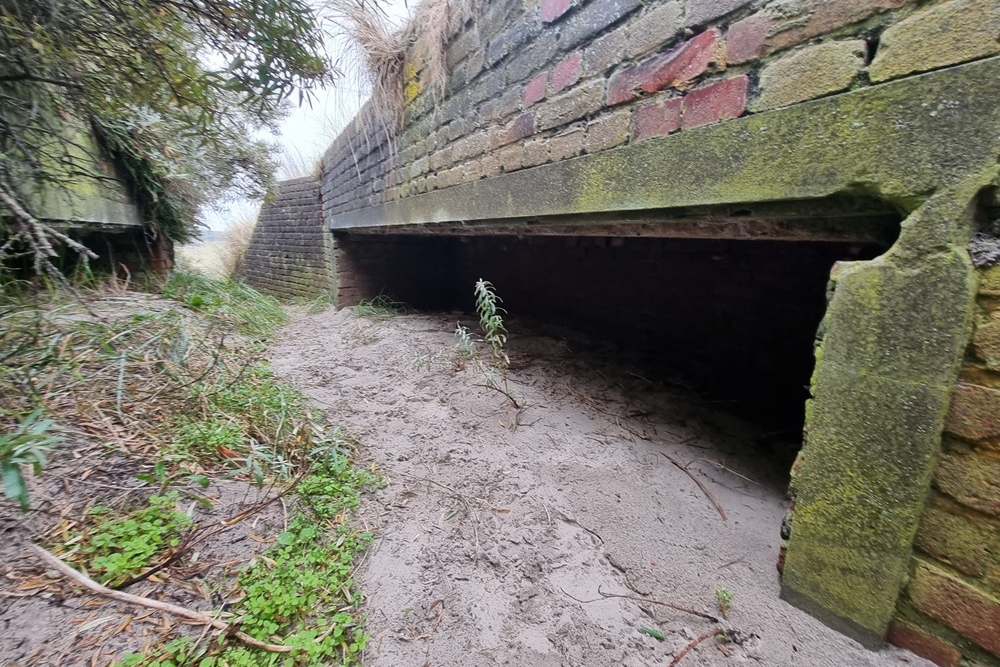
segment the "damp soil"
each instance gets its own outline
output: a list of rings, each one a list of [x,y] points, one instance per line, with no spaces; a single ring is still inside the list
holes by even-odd
[[[529,322],[510,321],[510,387],[521,409],[487,386],[474,364],[451,360],[457,320],[473,328],[469,315],[405,315],[384,320],[362,319],[345,310],[296,315],[270,352],[274,371],[300,388],[361,443],[363,456],[385,473],[387,484],[364,503],[362,519],[376,540],[358,567],[372,639],[364,663],[373,667],[666,665],[698,636],[711,635],[681,659],[681,667],[754,663],[776,667],[931,665],[913,654],[890,647],[872,653],[780,599],[777,569],[781,524],[788,505],[786,468],[761,429],[677,385],[651,382],[615,348],[565,332],[554,334]],[[721,617],[716,590],[721,587],[733,595],[727,617],[716,622],[651,600]],[[730,641],[716,641],[710,630],[726,630]]]

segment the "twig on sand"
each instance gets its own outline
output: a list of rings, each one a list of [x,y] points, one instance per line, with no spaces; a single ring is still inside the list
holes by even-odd
[[[423,481],[436,486],[448,492],[463,502],[467,510],[472,517],[472,524],[474,532],[476,555],[476,562],[478,562],[480,549],[480,544],[478,530],[478,525],[479,521],[478,516],[468,499],[462,494],[450,487],[446,485],[429,478],[422,477],[401,471],[402,475],[419,481]],[[483,500],[478,498],[476,500]]]
[[[715,496],[700,479],[697,478],[687,467],[683,465],[675,458],[664,452],[659,453],[666,458],[674,465],[690,477],[699,487],[715,506],[723,521],[728,521],[726,513]]]
[[[56,570],[68,579],[98,595],[119,601],[165,612],[198,623],[212,626],[237,639],[246,645],[272,652],[287,653],[293,651],[291,646],[271,644],[260,641],[241,631],[237,630],[222,620],[172,604],[110,589],[97,583],[70,567],[57,557],[37,545],[32,545],[35,554],[48,566]]]
[[[722,628],[717,627],[707,631],[692,641],[679,652],[677,654],[670,663],[668,667],[674,667],[682,660],[685,655],[704,640],[719,634],[725,634]]]
[[[569,597],[578,602],[586,604],[600,601],[610,598],[617,598],[656,605],[662,606],[696,616],[717,623],[721,619],[706,613],[690,609],[670,603],[641,597],[619,594],[605,593],[599,585],[598,592],[602,597],[585,601],[570,594],[563,589],[562,592]]]

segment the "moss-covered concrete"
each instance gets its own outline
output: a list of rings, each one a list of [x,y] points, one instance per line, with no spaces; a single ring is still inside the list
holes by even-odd
[[[895,609],[921,512],[925,505],[945,416],[970,329],[977,281],[964,243],[972,235],[974,196],[995,177],[995,164],[954,187],[938,192],[905,220],[900,238],[889,253],[872,261],[841,265],[836,277],[836,287],[824,321],[823,340],[813,380],[814,402],[806,420],[808,436],[800,464],[793,529],[785,564],[783,595],[866,644],[880,645]]]

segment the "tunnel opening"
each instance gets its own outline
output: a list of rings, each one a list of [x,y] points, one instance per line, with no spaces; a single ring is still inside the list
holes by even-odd
[[[383,292],[418,309],[434,311],[473,311],[473,286],[480,277],[493,283],[511,317],[526,317],[615,343],[628,354],[628,363],[654,382],[685,387],[777,437],[774,465],[785,475],[800,444],[817,332],[825,312],[830,271],[836,262],[869,260],[886,252],[898,235],[900,216],[892,210],[866,216],[863,233],[796,235],[792,238],[724,238],[698,238],[632,235],[607,224],[589,227],[586,234],[565,234],[555,227],[550,234],[475,233],[409,234],[335,233],[335,246],[340,305],[350,305]]]

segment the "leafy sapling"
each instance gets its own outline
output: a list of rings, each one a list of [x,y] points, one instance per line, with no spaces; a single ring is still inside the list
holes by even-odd
[[[720,611],[723,617],[727,618],[730,609],[734,594],[723,586],[718,586],[715,591],[715,593]]]

